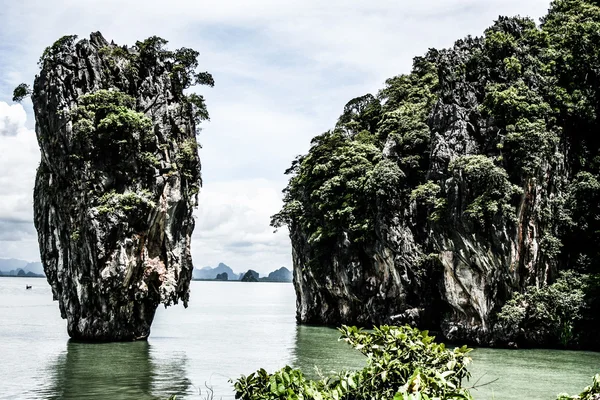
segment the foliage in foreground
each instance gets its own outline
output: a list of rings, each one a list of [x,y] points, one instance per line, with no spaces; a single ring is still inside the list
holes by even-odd
[[[249,400],[301,399],[328,400],[353,399],[434,400],[473,399],[467,389],[462,387],[462,381],[470,376],[466,368],[472,359],[467,354],[472,350],[465,346],[451,350],[435,342],[428,332],[407,326],[402,327],[382,326],[369,333],[357,328],[344,326],[340,330],[342,339],[367,356],[367,365],[360,371],[345,371],[316,380],[307,379],[301,371],[288,366],[270,375],[263,369],[238,379],[234,384],[236,399]]]
[[[585,388],[583,392],[579,395],[571,396],[564,394],[559,395],[558,400],[600,400],[600,373],[594,376],[592,385]]]

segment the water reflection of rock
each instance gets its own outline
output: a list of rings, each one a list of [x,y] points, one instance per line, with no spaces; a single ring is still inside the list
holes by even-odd
[[[53,376],[50,390],[43,398],[54,399],[120,399],[127,400],[164,399],[174,394],[180,396],[190,391],[191,384],[186,375],[186,357],[184,353],[175,353],[167,360],[159,360],[153,357],[151,346],[148,342],[113,343],[99,344],[78,343],[70,341],[67,345],[67,350],[59,355],[49,374]]]
[[[321,372],[326,374],[332,371],[337,371],[362,368],[365,364],[366,358],[359,353],[344,342],[338,341],[340,334],[336,329],[314,326],[306,326],[298,325],[296,331],[296,337],[295,344],[292,354],[293,358],[292,367],[301,369],[307,376],[313,378],[317,377],[315,366],[319,368]]]

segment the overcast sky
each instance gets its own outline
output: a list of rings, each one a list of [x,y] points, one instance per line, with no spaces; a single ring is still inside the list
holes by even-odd
[[[76,34],[81,38],[100,30],[106,38],[122,46],[156,34],[170,41],[169,48],[190,47],[200,51],[201,68],[213,73],[216,87],[200,89],[206,99],[212,121],[204,124],[200,138],[204,182],[192,245],[195,267],[214,266],[221,260],[238,272],[252,268],[264,274],[281,266],[291,267],[291,246],[285,229],[273,234],[268,218],[280,209],[282,190],[287,181],[283,173],[295,156],[306,152],[311,138],[332,127],[346,102],[365,93],[375,93],[387,78],[410,71],[412,57],[423,54],[430,47],[446,47],[467,34],[479,35],[500,15],[527,15],[537,19],[545,13],[550,3],[546,0],[310,0],[296,1],[274,0],[205,1],[201,0],[18,0],[0,0],[0,258],[18,258],[31,261],[39,261],[36,233],[32,221],[32,193],[36,166],[39,160],[30,101],[15,105],[11,102],[12,89],[21,82],[32,82],[37,70],[36,63],[44,48],[63,35]]]

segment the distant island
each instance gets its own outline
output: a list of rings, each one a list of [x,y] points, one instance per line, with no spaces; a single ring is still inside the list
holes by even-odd
[[[213,280],[217,279],[217,276],[225,277],[221,274],[225,273],[227,278],[228,279],[218,279],[221,280],[231,280],[236,281],[242,278],[242,274],[237,274],[227,265],[223,263],[219,263],[217,267],[213,268],[209,266],[199,269],[194,268],[193,273],[193,280]]]
[[[282,267],[270,273],[269,274],[268,276],[263,278],[258,278],[262,281],[281,282],[292,282],[293,276],[292,272],[285,267]]]
[[[293,275],[291,271],[285,267],[282,267],[270,273],[265,277],[260,277],[259,273],[251,269],[243,273],[236,273],[227,265],[223,263],[219,263],[217,267],[213,268],[209,266],[204,267],[200,269],[194,269],[193,274],[193,280],[239,281],[246,282],[292,282]]]
[[[259,273],[253,270],[248,270],[244,275],[241,280],[243,282],[258,282],[259,280]]]
[[[292,272],[284,266],[274,271],[270,272],[267,276],[261,277],[259,273],[252,269],[247,270],[246,272],[236,273],[227,265],[221,262],[214,268],[207,266],[200,269],[193,268],[193,280],[206,280],[246,282],[292,282],[293,276]],[[0,259],[0,276],[7,277],[45,277],[43,267],[40,262],[33,262],[17,259]]]
[[[16,259],[10,258],[12,259],[0,259],[0,276],[13,277],[45,277],[42,264],[39,262],[31,262],[23,260]]]

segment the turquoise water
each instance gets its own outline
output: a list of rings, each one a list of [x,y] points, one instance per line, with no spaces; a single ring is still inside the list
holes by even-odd
[[[324,372],[346,368],[359,368],[365,359],[337,339],[337,331],[328,328],[299,326],[295,325],[295,298],[292,284],[258,283],[192,282],[190,307],[159,308],[148,342],[101,344],[72,343],[68,340],[65,323],[60,317],[57,303],[52,301],[51,290],[44,279],[26,278],[0,278],[0,399],[164,399],[174,393],[185,399],[202,399],[207,394],[205,384],[214,389],[215,399],[233,399],[231,385],[228,380],[263,367],[270,371],[288,364],[301,368],[312,376],[316,365]],[[473,353],[472,382],[479,386],[473,393],[478,400],[554,399],[560,391],[578,392],[589,383],[592,375],[600,371],[600,353],[541,350],[510,350],[476,349]],[[25,290],[25,284],[33,285],[33,289]]]

